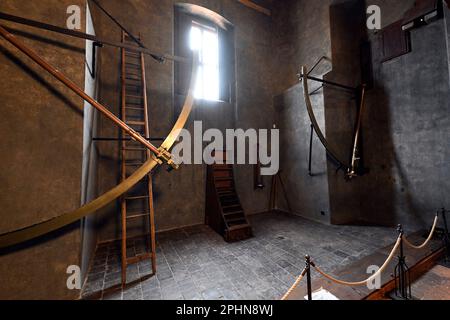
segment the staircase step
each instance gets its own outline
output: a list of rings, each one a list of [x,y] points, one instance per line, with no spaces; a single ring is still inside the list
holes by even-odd
[[[229,227],[228,230],[228,231],[232,231],[246,228],[250,228],[251,226],[247,223],[243,223],[245,224],[241,224]]]
[[[242,207],[240,210],[225,212],[223,214],[224,216],[239,215],[237,214],[244,216],[245,218],[245,215],[242,209]]]
[[[236,204],[234,205],[222,206],[222,209],[227,210],[227,209],[236,208],[242,208],[240,204]]]
[[[228,190],[218,190],[218,195],[221,197],[229,196],[233,196],[236,195],[235,191],[232,189]]]
[[[223,214],[226,218],[227,217],[235,215],[242,215],[240,216],[245,217],[245,215],[243,211],[241,209],[240,211],[232,212],[225,213]]]
[[[214,173],[219,172],[232,172],[233,170],[233,168],[224,167],[222,168],[216,168],[214,169]]]
[[[214,180],[217,181],[233,181],[233,177],[231,176],[229,177],[214,177]]]
[[[232,189],[229,189],[225,190],[216,190],[218,191],[218,195],[221,196],[227,195],[231,195],[235,194],[235,191]]]
[[[222,206],[223,207],[236,205],[240,205],[239,198],[238,200],[237,196],[234,196],[234,197],[227,199],[221,198],[219,199]]]
[[[227,224],[239,222],[242,222],[242,224],[247,224],[246,218],[244,217],[238,217],[234,218],[227,218],[225,221]]]

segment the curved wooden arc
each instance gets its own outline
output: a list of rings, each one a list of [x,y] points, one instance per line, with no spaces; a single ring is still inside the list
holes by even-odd
[[[139,168],[129,177],[121,183],[107,192],[83,206],[75,210],[36,224],[16,230],[0,234],[0,248],[5,248],[33,239],[59,229],[94,213],[121,196],[135,185],[162,162],[154,154],[150,159]],[[158,150],[163,149],[168,150],[172,147],[186,123],[192,110],[194,102],[194,88],[198,66],[198,55],[194,53],[193,58],[190,85],[180,116],[166,139]],[[148,144],[136,139],[142,144],[153,151]],[[31,50],[21,45],[27,52],[23,52],[28,55]],[[6,37],[4,32],[1,34],[11,41],[11,36]],[[0,27],[0,31],[6,32],[7,31]],[[55,74],[47,70],[57,78]],[[16,40],[15,45],[19,42]]]
[[[336,153],[332,149],[329,144],[321,130],[314,113],[312,105],[310,98],[308,83],[308,74],[307,67],[303,66],[301,71],[301,75],[303,80],[303,91],[305,103],[310,120],[317,135],[322,144],[325,148],[329,156],[335,161],[339,164],[339,166],[347,172],[350,166],[344,163],[346,162],[340,160]]]
[[[91,214],[102,208],[122,195],[142,179],[154,168],[159,164],[153,158],[149,160],[127,179],[112,189],[96,199],[72,212],[66,213],[56,217],[40,223],[20,229],[6,233],[0,235],[0,248],[4,248],[24,242],[46,234],[61,228]]]

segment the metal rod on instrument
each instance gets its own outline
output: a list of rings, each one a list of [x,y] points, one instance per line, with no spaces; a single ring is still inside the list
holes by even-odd
[[[365,104],[365,90],[366,86],[364,83],[362,86],[361,93],[361,97],[360,106],[358,111],[358,115],[357,124],[355,132],[353,148],[351,166],[348,176],[349,178],[353,177],[357,175],[356,170],[356,162],[358,161],[358,157],[361,131],[362,118]],[[359,158],[361,157],[360,155]]]
[[[114,47],[120,48],[124,48],[131,51],[136,52],[143,53],[150,56],[155,57],[161,57],[166,60],[170,60],[185,63],[190,63],[190,60],[185,58],[166,54],[162,55],[155,53],[146,48],[130,45],[124,44],[117,42],[101,39],[96,36],[73,30],[63,28],[49,24],[12,15],[0,12],[0,19],[8,21],[37,28],[46,30],[65,35],[69,36],[83,39]]]
[[[43,59],[35,52],[23,44],[14,36],[1,26],[0,27],[0,35],[4,37],[9,42],[43,68],[79,96],[84,100],[89,103],[103,114],[121,128],[133,138],[142,144],[156,154],[160,153],[157,148],[125,123],[118,118],[104,106],[88,95],[72,81],[62,73]]]
[[[140,47],[145,48],[145,47],[141,41],[132,35],[132,33],[130,32],[116,19],[102,6],[95,0],[89,0],[91,1],[107,16],[121,29],[137,43]]]
[[[321,79],[316,77],[311,76],[307,76],[308,79],[311,80],[325,84],[330,85],[344,89],[351,91],[355,91],[358,89],[356,88],[344,85],[334,82],[326,80]]]
[[[312,173],[312,157],[313,139],[314,127],[311,123],[310,141],[309,152],[309,161],[308,168],[309,176],[313,176]]]
[[[143,43],[124,27],[121,23],[102,6],[95,0],[90,0],[109,18],[124,32],[135,42],[142,48],[148,49],[147,48]],[[165,58],[163,56],[154,54],[150,54],[151,57],[160,62],[164,62]]]
[[[113,138],[101,137],[97,137],[92,139],[94,141],[129,141],[134,140],[131,138]],[[145,138],[146,140],[151,141],[163,141],[166,139],[161,137],[157,137],[155,138]]]

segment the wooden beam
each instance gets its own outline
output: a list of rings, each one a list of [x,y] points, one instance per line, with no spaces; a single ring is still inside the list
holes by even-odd
[[[238,0],[238,2],[239,2],[246,6],[255,10],[268,16],[271,16],[271,12],[270,10],[259,5],[249,0]]]

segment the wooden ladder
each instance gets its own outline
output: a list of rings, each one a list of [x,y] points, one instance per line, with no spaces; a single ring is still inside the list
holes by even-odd
[[[252,229],[247,219],[239,198],[235,187],[233,166],[226,164],[214,164],[208,166],[207,179],[206,202],[206,223],[224,237],[225,241],[230,242],[244,240],[252,237]],[[226,159],[226,152],[222,152],[223,158]]]
[[[152,175],[150,174],[140,182],[140,183],[125,194],[121,199],[122,241],[121,245],[122,287],[127,283],[127,266],[147,259],[151,260],[153,274],[156,274],[156,250],[152,182]],[[148,115],[148,103],[146,86],[144,54],[122,49],[121,54],[122,63],[121,72],[121,119],[128,125],[148,139],[150,135]],[[122,182],[140,166],[151,157],[151,152],[125,134],[121,143],[121,176]],[[137,255],[133,253],[127,252],[127,240],[132,239],[128,235],[127,224],[132,222],[136,224],[141,223],[145,230],[144,235],[149,242],[145,253]],[[137,45],[126,33],[122,32],[122,43],[130,45]]]

